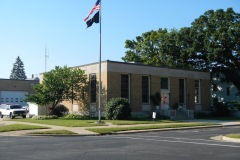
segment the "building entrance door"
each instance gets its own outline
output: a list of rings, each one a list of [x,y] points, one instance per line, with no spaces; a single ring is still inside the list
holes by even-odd
[[[161,110],[169,110],[169,93],[162,93],[161,96]]]

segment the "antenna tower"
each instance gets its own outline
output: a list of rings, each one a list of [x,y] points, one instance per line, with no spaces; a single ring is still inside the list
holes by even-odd
[[[49,57],[49,55],[47,47],[45,47],[45,72],[47,72],[47,60]]]

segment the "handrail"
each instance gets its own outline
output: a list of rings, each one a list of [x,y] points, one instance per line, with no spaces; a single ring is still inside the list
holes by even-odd
[[[189,109],[187,109],[184,107],[180,105],[179,104],[178,110],[182,112],[184,115],[185,113],[185,117],[186,116],[189,118],[194,118],[194,111]]]
[[[189,110],[185,108],[180,105],[179,104],[178,110],[183,112],[187,117],[190,117],[190,111]]]

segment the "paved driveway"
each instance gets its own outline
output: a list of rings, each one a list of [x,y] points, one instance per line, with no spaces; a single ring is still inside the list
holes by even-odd
[[[173,131],[155,132],[119,135],[98,136],[76,137],[0,137],[0,159],[3,160],[15,159],[22,160],[66,160],[64,159],[73,160],[136,160],[190,160],[204,160],[202,159],[211,160],[239,160],[240,143],[225,142],[211,139],[213,137],[230,133],[240,133],[240,127],[226,127],[222,128],[217,128],[186,130]]]

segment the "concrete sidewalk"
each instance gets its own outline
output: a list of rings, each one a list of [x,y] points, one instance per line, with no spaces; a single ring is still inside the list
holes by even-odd
[[[59,130],[66,130],[74,132],[78,136],[87,136],[100,135],[97,133],[86,130],[88,128],[95,128],[93,127],[69,127],[50,125],[40,124],[34,123],[22,122],[10,121],[2,119],[0,119],[0,127],[4,125],[17,124],[22,124],[40,126],[49,127],[50,129],[30,130],[15,131],[7,132],[0,132],[0,135],[3,136],[25,136],[32,132],[39,131]],[[210,120],[202,120],[197,119],[193,120],[186,120],[181,122],[209,122],[214,123],[219,125],[216,127],[233,126],[240,126],[240,120],[239,122],[235,121],[230,121]],[[101,128],[118,127],[141,126],[152,125],[154,124],[150,124],[130,125],[122,125],[120,126],[110,124],[112,123],[107,123],[106,122],[107,126],[94,126],[97,128]],[[120,132],[123,133],[129,133],[146,132],[155,131],[168,130],[172,130],[174,129],[151,129],[153,130],[148,130],[134,131]],[[208,126],[204,127],[188,127],[189,129],[196,128],[209,128],[212,126]],[[187,129],[185,128],[175,128],[174,130],[179,129]],[[215,127],[217,126],[213,126],[211,127]],[[155,124],[158,125],[160,124]]]

